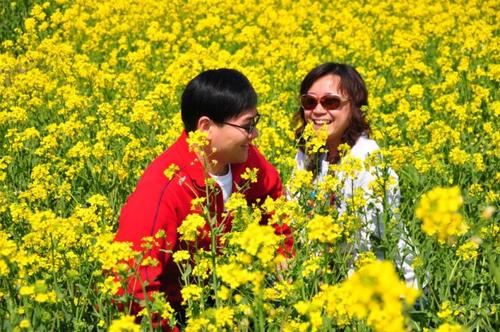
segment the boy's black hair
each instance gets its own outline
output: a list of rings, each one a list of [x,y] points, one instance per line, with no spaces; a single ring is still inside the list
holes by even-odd
[[[206,116],[217,123],[222,123],[248,110],[256,107],[257,103],[257,96],[255,91],[249,81],[243,74],[236,70],[232,69],[216,69],[202,72],[188,83],[182,95],[181,106],[181,115],[185,130],[189,132],[196,130],[199,117]]]

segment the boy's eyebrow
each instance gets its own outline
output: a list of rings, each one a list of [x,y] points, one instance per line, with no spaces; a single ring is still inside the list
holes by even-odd
[[[243,117],[244,121],[250,121],[257,117],[258,115],[258,113],[253,114],[255,115],[247,115]]]

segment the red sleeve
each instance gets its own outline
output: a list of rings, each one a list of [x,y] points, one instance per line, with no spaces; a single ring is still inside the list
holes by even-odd
[[[183,199],[183,195],[172,189],[181,187],[176,183],[165,182],[161,185],[153,184],[154,185],[143,184],[129,197],[121,212],[118,230],[114,241],[122,241],[131,242],[134,250],[144,252],[144,260],[149,257],[157,261],[156,266],[135,264],[132,268],[135,273],[133,277],[129,278],[127,292],[131,294],[137,299],[142,300],[149,294],[156,291],[163,291],[171,303],[180,301],[180,288],[177,281],[179,272],[170,255],[177,245],[177,227],[184,218],[185,205],[176,203]],[[143,248],[145,237],[154,237],[153,247]],[[158,236],[160,230],[164,231],[164,236]],[[141,308],[136,306],[134,314]],[[186,197],[189,205],[190,200]]]

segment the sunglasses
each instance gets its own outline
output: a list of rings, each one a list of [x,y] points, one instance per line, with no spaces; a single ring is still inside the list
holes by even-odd
[[[300,96],[300,103],[303,109],[309,111],[314,110],[319,102],[325,110],[335,110],[344,104],[349,101],[349,98],[342,98],[341,96],[332,94],[326,94],[322,96],[319,100],[315,95],[309,94],[305,94]]]
[[[245,130],[249,135],[255,130],[256,126],[258,123],[261,115],[258,112],[255,117],[253,117],[250,123],[246,125],[238,125],[227,122],[221,122],[221,124],[223,124],[238,128]]]

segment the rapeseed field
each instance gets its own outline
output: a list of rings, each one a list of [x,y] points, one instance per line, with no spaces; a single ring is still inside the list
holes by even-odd
[[[227,204],[228,213],[234,214],[233,231],[225,238],[226,246],[215,259],[213,252],[197,252],[193,269],[189,252],[178,251],[173,257],[182,272],[187,318],[182,327],[187,331],[468,331],[498,331],[500,327],[500,225],[498,216],[500,136],[499,125],[500,46],[497,1],[378,1],[244,0],[238,1],[200,0],[55,0],[34,4],[16,32],[0,41],[0,329],[8,331],[133,331],[161,329],[154,321],[162,318],[174,326],[176,315],[161,293],[142,303],[141,323],[127,311],[128,295],[116,295],[121,285],[116,276],[131,273],[127,261],[153,266],[157,263],[123,243],[113,243],[121,208],[148,163],[173,143],[181,131],[180,95],[187,82],[205,69],[228,67],[244,72],[257,91],[261,119],[255,144],[278,170],[290,194],[298,199],[266,200],[263,210],[247,205],[242,197],[234,193]],[[344,252],[363,223],[357,212],[366,203],[361,196],[353,200],[348,213],[339,216],[331,207],[308,199],[313,190],[311,174],[294,171],[296,144],[292,118],[298,107],[299,83],[309,70],[326,61],[352,64],[364,77],[369,91],[369,107],[365,110],[372,128],[372,137],[381,145],[381,160],[398,174],[402,200],[395,213],[384,216],[385,234],[377,245],[386,259],[378,260],[375,250],[367,250],[353,259]],[[277,252],[281,239],[271,228],[254,222],[264,213],[274,211],[275,222],[287,222],[294,230],[296,256],[285,262]],[[398,252],[398,243],[403,237],[414,258],[410,262],[416,276],[414,284],[404,283],[399,261],[410,252]],[[191,214],[179,232],[188,240],[206,220]],[[330,195],[339,187],[338,178],[330,177],[316,195]],[[337,172],[349,172],[361,165],[349,161],[338,165]],[[383,193],[387,183],[382,179],[373,184],[374,191]],[[14,12],[20,2],[2,2]],[[145,240],[145,248],[154,246],[156,236]],[[258,170],[247,170],[249,182]]]

